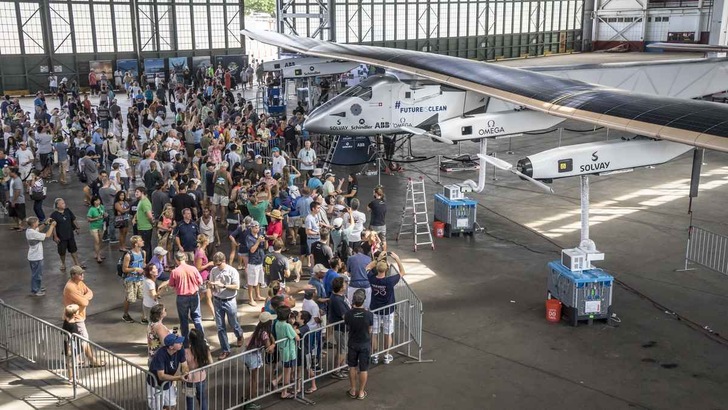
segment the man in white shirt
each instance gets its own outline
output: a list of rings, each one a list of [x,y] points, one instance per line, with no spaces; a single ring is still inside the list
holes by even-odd
[[[238,322],[237,315],[237,305],[236,300],[237,292],[240,286],[239,272],[234,268],[226,263],[225,255],[221,252],[217,252],[213,256],[212,260],[215,267],[211,270],[210,275],[209,283],[212,287],[215,320],[218,332],[218,336],[222,351],[217,360],[222,360],[231,355],[228,339],[226,324],[226,317],[228,322],[231,326],[237,338],[236,345],[238,348],[243,346],[243,332]]]
[[[21,180],[26,181],[33,167],[33,163],[35,158],[31,150],[27,148],[27,141],[21,141],[19,150],[16,153],[16,157],[18,164],[20,175]]]
[[[299,169],[302,171],[313,171],[315,167],[316,161],[316,155],[315,151],[311,147],[311,141],[307,139],[304,143],[304,147],[299,152],[297,157],[300,161],[300,165]]]
[[[27,220],[28,228],[26,231],[26,237],[29,247],[27,257],[30,265],[31,273],[31,296],[41,297],[45,295],[45,289],[42,285],[43,257],[43,241],[52,236],[56,224],[56,220],[51,220],[50,224],[43,225],[39,230],[39,220],[35,217],[29,217]],[[43,232],[44,227],[48,227],[47,231]]]
[[[351,219],[353,219],[350,235],[347,237],[350,247],[354,247],[356,243],[361,242],[361,235],[365,225],[366,221],[366,215],[358,210],[360,206],[360,202],[357,198],[353,198],[351,202],[350,209],[351,207]],[[348,222],[348,218],[345,218],[344,222]]]
[[[272,149],[272,163],[271,167],[272,169],[272,173],[274,176],[277,174],[283,175],[283,170],[286,165],[286,161],[285,157],[281,154],[280,150],[277,146]]]

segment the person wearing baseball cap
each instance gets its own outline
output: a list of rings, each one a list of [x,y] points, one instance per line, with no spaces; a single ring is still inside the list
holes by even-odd
[[[283,175],[283,171],[287,163],[285,156],[281,154],[281,150],[277,147],[272,148],[272,156],[271,163],[272,175],[279,174]]]
[[[340,180],[338,187],[334,187],[335,178],[335,174],[330,172],[325,175],[324,182],[322,188],[323,196],[326,198],[332,195],[335,195],[341,192],[341,188],[343,183],[343,179]]]
[[[172,408],[176,407],[177,403],[177,389],[174,382],[179,381],[183,381],[189,372],[183,345],[185,338],[174,333],[170,333],[164,339],[164,348],[160,348],[150,361],[149,368],[150,375],[147,376],[147,398],[150,409],[157,410]],[[161,400],[158,399],[161,393]]]
[[[167,257],[168,251],[161,246],[157,246],[153,251],[153,255],[149,262],[150,264],[154,264],[157,268],[159,275],[157,278],[158,281],[165,281],[169,279],[169,268],[167,262]]]

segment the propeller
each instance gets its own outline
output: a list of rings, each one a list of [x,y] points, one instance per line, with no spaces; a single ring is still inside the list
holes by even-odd
[[[478,154],[478,156],[481,160],[486,162],[502,170],[509,171],[518,176],[522,178],[526,179],[539,187],[543,190],[549,193],[553,194],[554,192],[552,188],[542,182],[532,178],[520,172],[513,167],[513,165],[501,159],[494,157],[481,154]]]

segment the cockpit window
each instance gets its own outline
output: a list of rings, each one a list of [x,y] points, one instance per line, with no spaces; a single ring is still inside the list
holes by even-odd
[[[358,97],[365,101],[369,101],[372,97],[372,87],[365,87],[358,85],[344,91],[340,96],[354,97]]]

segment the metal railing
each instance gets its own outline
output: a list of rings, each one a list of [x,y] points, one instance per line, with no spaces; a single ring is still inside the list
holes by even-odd
[[[691,262],[723,274],[728,275],[728,237],[704,229],[693,225],[688,228],[688,238],[686,247],[685,262],[684,270],[688,270],[688,264]]]
[[[64,380],[68,381],[72,380],[72,358],[65,353],[70,345],[72,338],[70,333],[48,322],[27,314],[0,301],[0,345],[5,351],[7,361],[11,354],[22,358],[54,374]],[[72,383],[73,393],[72,398],[76,398],[76,384]]]
[[[82,387],[114,408],[123,409],[162,409],[164,400],[176,399],[178,408],[195,409],[236,409],[276,394],[292,396],[301,402],[314,403],[306,398],[306,388],[323,376],[339,374],[347,368],[346,362],[348,333],[343,321],[317,328],[303,335],[296,341],[279,338],[269,353],[263,348],[249,350],[191,371],[184,382],[166,382],[159,384],[152,373],[86,338],[68,332],[50,323],[7,305],[0,300],[0,347],[6,350],[6,360],[11,354],[25,359],[71,383],[73,390],[73,399],[77,398],[77,386]],[[396,303],[372,311],[377,329],[372,336],[371,357],[383,362],[391,362],[393,352],[414,359],[404,363],[422,363],[422,335],[423,304],[405,280],[401,280],[395,287]],[[292,361],[285,362],[284,349],[291,347],[289,343],[294,343],[296,358]],[[412,353],[413,344],[416,352]]]
[[[177,406],[186,401],[188,409],[236,409],[276,394],[293,396],[298,400],[309,404],[314,402],[306,398],[306,389],[319,378],[336,374],[348,368],[346,362],[348,335],[344,322],[340,321],[309,331],[296,342],[283,339],[277,339],[272,353],[266,352],[264,348],[249,350],[190,372],[187,380],[201,380],[204,373],[204,381],[196,384],[180,382],[177,391]],[[404,281],[399,281],[405,285],[397,287],[399,296],[409,295],[411,299],[405,299],[373,311],[376,320],[381,323],[391,318],[391,325],[387,328],[391,333],[391,341],[387,340],[388,332],[380,331],[372,335],[373,341],[371,354],[381,362],[385,361],[385,357],[406,346],[408,353],[399,353],[420,362],[421,352],[421,341],[415,342],[414,335],[421,337],[421,303]],[[295,364],[287,369],[282,351],[288,343],[295,343],[296,355]],[[417,345],[418,357],[409,355],[409,347],[413,341]],[[260,364],[256,369],[246,364]]]
[[[6,360],[12,355],[22,358],[70,383],[73,391],[72,397],[59,398],[71,400],[77,398],[78,386],[85,388],[87,391],[115,408],[131,410],[148,408],[146,381],[151,374],[145,369],[84,338],[77,334],[73,334],[48,322],[21,311],[0,301],[0,347],[5,350]]]

